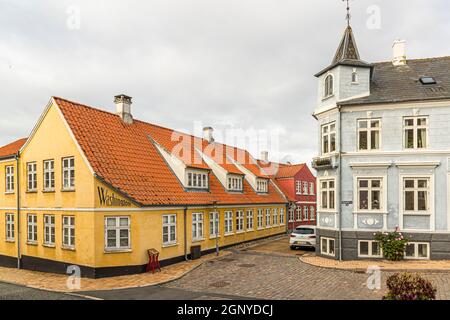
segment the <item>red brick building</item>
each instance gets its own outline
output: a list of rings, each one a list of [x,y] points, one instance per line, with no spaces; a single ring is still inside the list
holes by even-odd
[[[278,164],[261,160],[257,163],[263,168],[270,168],[274,171],[271,175],[272,179],[283,193],[289,202],[288,219],[288,229],[292,230],[301,225],[316,225],[317,221],[316,209],[316,178],[309,168],[306,164],[290,165],[292,164]],[[274,170],[273,168],[278,168]]]

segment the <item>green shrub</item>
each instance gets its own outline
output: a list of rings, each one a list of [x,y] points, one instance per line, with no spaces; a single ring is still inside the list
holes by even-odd
[[[436,300],[436,290],[430,281],[423,278],[417,274],[404,273],[402,274],[396,274],[392,275],[387,279],[387,283],[388,291],[387,295],[383,297],[383,300]]]
[[[408,240],[404,238],[402,234],[397,232],[389,233],[385,232],[383,233],[379,233],[375,234],[375,240],[379,242],[383,252],[384,257],[388,260],[393,261],[398,261],[403,260],[406,247]]]

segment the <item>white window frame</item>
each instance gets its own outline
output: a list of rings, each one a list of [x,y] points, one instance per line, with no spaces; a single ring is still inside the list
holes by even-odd
[[[357,152],[361,152],[380,151],[382,147],[382,124],[381,119],[377,118],[373,118],[375,119],[358,119],[357,122]],[[360,133],[362,132],[366,132],[367,134],[367,149],[362,149],[360,143]],[[378,132],[378,148],[372,148],[372,132]],[[364,123],[362,122],[366,122],[366,128],[360,128],[360,123]],[[372,125],[373,122],[378,122],[378,127],[373,128]]]
[[[414,245],[414,253],[415,253],[414,257],[407,257],[406,254],[406,248],[405,251],[404,258],[407,260],[430,260],[431,252],[431,247],[430,243],[424,242],[410,242],[406,245]],[[420,245],[426,245],[427,247],[427,257],[418,257],[418,246]]]
[[[294,210],[291,208],[289,208],[288,221],[288,223],[292,223],[295,222],[295,210]]]
[[[309,185],[307,181],[304,181],[302,186],[303,188],[303,195],[308,195],[309,193]]]
[[[163,246],[170,246],[177,245],[177,215],[175,214],[167,214],[162,216],[162,238]],[[164,235],[167,234],[167,241],[164,241]],[[164,232],[166,228],[167,232]],[[174,235],[172,239],[172,234]],[[164,221],[167,219],[167,222]]]
[[[268,180],[266,179],[257,179],[256,184],[257,182],[257,192],[260,193],[268,193]]]
[[[199,212],[197,213],[192,213],[192,241],[195,242],[204,240],[204,213]]]
[[[320,251],[322,255],[330,256],[331,257],[335,257],[336,255],[336,240],[332,238],[322,237],[320,239]],[[324,253],[322,244],[325,240],[327,244],[326,246],[326,250]],[[332,241],[334,244],[333,249],[333,253],[330,251],[331,247],[330,245]]]
[[[232,211],[227,211],[224,213],[225,229],[225,235],[229,235],[234,234],[233,227],[233,218],[234,216]]]
[[[209,189],[209,173],[205,171],[199,170],[186,170],[186,187],[190,189],[205,190]]]
[[[72,216],[68,215],[66,216],[62,216],[62,244],[63,248],[73,250],[75,249],[76,239],[76,221],[75,216]]]
[[[13,213],[6,213],[5,215],[6,239],[7,242],[14,242],[15,240],[15,214]]]
[[[7,194],[10,194],[15,192],[15,175],[14,170],[15,172],[15,167],[13,166],[6,166],[5,169],[5,189]]]
[[[314,182],[309,182],[309,195],[315,195],[315,186]]]
[[[403,226],[404,216],[421,216],[430,217],[430,227],[429,231],[435,231],[435,181],[434,174],[421,175],[405,174],[400,174],[399,179],[399,214],[399,223],[402,229],[404,229]],[[429,204],[427,212],[423,212],[405,211],[405,205],[404,192],[405,194],[404,185],[404,181],[410,179],[417,179],[422,180],[429,179],[429,194],[428,198]],[[416,230],[410,230],[413,231],[418,231]]]
[[[300,222],[303,221],[303,215],[302,206],[298,205],[297,204],[296,215],[296,222]]]
[[[75,190],[75,158],[73,157],[64,157],[66,158],[62,158],[62,189],[65,191],[71,191]]]
[[[307,221],[311,220],[309,218],[309,210],[308,206],[304,206],[303,209],[303,221]]]
[[[321,149],[322,155],[328,155],[336,152],[337,146],[337,124],[335,121],[322,125],[321,128]],[[335,150],[331,150],[332,142],[331,144],[332,138],[334,135],[335,147],[334,145]],[[327,141],[329,142],[325,143],[325,137],[327,137]],[[334,130],[333,132],[331,128],[334,126]],[[327,146],[327,151],[325,150],[325,146]],[[327,129],[326,133],[325,129]]]
[[[271,211],[273,212],[273,221],[272,225],[274,226],[278,226],[279,225],[278,216],[278,210],[279,209],[275,208]]]
[[[333,213],[337,212],[337,195],[338,191],[336,182],[336,178],[332,177],[328,178],[324,178],[319,180],[319,188],[320,192],[318,193],[319,207],[321,212]],[[327,187],[325,190],[327,198],[327,207],[325,208],[321,205],[323,205],[322,200],[323,192],[324,190],[322,185],[323,183],[327,183]],[[332,209],[330,205],[331,204],[330,197],[331,199],[331,192],[334,192],[333,207]],[[330,186],[330,182],[334,182],[334,186],[332,189]]]
[[[131,250],[131,218],[128,216],[106,216],[104,222],[105,220],[105,251],[118,251]],[[109,241],[108,231],[113,231],[116,235],[111,239],[116,241],[115,246],[109,246]],[[121,231],[127,231],[127,236],[126,238],[128,242],[128,246],[122,246],[121,241],[123,237],[121,235]],[[114,220],[114,226],[109,226],[108,223],[109,220]],[[125,220],[126,218],[127,224],[125,225],[121,225],[121,220]]]
[[[210,239],[214,239],[218,237],[220,237],[220,213],[216,211],[214,212],[210,212],[209,215],[209,227]]]
[[[285,213],[283,208],[280,208],[279,211],[279,217],[280,225],[285,225]]]
[[[359,240],[358,243],[358,257],[361,258],[383,258],[383,254],[381,246],[379,242],[378,241],[368,240]],[[368,244],[368,255],[365,255],[361,254],[361,243],[364,243],[362,242],[367,242]],[[379,247],[379,253],[378,255],[374,254],[374,250],[373,245],[375,243],[377,243]]]
[[[227,180],[228,184],[228,190],[231,191],[242,192],[243,190],[243,177],[239,176],[229,175]]]
[[[254,211],[252,210],[246,210],[246,223],[247,231],[254,231]]]
[[[296,194],[298,195],[302,195],[302,181],[298,180],[300,181],[296,181]]]
[[[37,191],[37,163],[35,162],[31,162],[27,163],[27,191],[29,192],[33,192]]]
[[[38,240],[38,231],[37,214],[28,214],[27,217],[27,243],[30,244],[37,244]]]
[[[429,146],[429,117],[427,116],[415,116],[411,117],[404,117],[403,120],[403,146],[404,150],[424,150],[428,148]],[[425,129],[426,131],[426,143],[424,147],[420,148],[418,148],[418,133],[420,129]],[[413,130],[413,148],[408,148],[407,146],[406,135],[406,131],[409,130]],[[418,122],[419,119],[424,119],[426,120],[426,124],[425,126],[421,125],[419,127]],[[407,126],[406,123],[407,120],[413,120],[414,123],[413,126]]]
[[[357,68],[353,68],[353,70],[351,76],[351,83],[354,84],[358,84],[359,82],[359,76],[357,70]]]
[[[314,206],[310,206],[309,209],[309,213],[310,221],[315,221],[316,219],[316,211]]]
[[[257,214],[257,226],[258,230],[259,230],[263,229],[264,225],[264,210],[262,209],[258,209]]]
[[[354,178],[354,213],[387,213],[387,196],[388,192],[387,187],[387,175],[355,175]],[[379,188],[372,188],[371,182],[374,180],[381,180],[380,195],[380,209],[371,209],[371,199],[372,195],[371,193],[372,189],[376,190]],[[363,191],[368,191],[369,209],[360,209],[360,192],[359,181],[366,180],[368,181],[368,188],[361,188],[365,190]]]
[[[43,169],[44,187],[44,191],[54,191],[55,189],[55,161],[53,160],[45,160],[43,163]]]
[[[266,216],[265,220],[266,228],[271,228],[271,209],[266,209]]]
[[[244,211],[240,210],[238,210],[235,215],[236,221],[236,233],[243,233],[244,231]]]
[[[325,78],[324,79],[324,85],[323,90],[324,88],[323,95],[323,99],[326,99],[333,96],[334,94],[334,78],[333,74],[327,74]]]
[[[44,214],[44,219],[44,242],[43,242],[45,246],[55,246],[56,238],[56,219],[55,215]]]

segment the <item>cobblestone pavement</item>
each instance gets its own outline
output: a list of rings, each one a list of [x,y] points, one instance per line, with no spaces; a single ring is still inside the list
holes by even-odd
[[[385,284],[388,273],[382,273],[382,288],[379,292],[367,289],[367,281],[369,276],[365,273],[321,268],[302,263],[297,257],[282,257],[248,251],[244,252],[235,251],[231,256],[207,263],[179,280],[165,285],[168,288],[175,288],[197,292],[207,292],[214,294],[235,295],[263,299],[290,300],[380,300],[385,291]],[[423,274],[437,286],[439,299],[450,299],[450,273],[437,273],[435,274]]]
[[[11,284],[0,283],[0,300],[84,300],[83,298],[62,293],[58,293],[41,290],[24,287]]]

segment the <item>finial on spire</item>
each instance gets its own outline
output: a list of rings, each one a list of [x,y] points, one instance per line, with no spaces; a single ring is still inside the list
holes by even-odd
[[[347,13],[346,18],[348,26],[350,26],[351,15],[350,12],[350,4],[349,2],[350,0],[341,0],[345,2],[346,1],[347,3]]]

